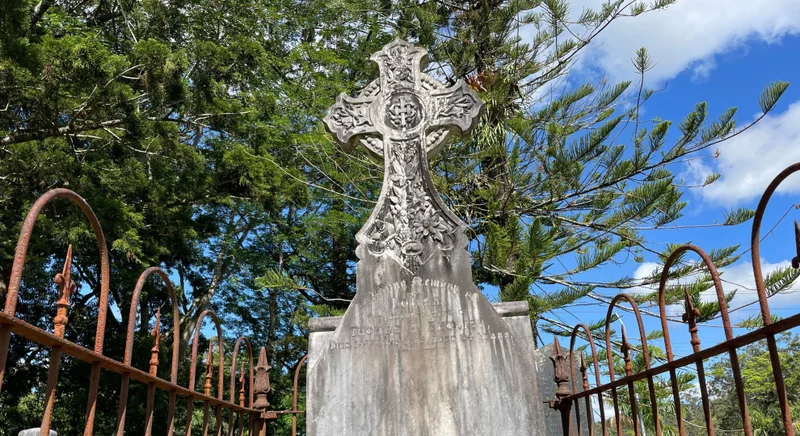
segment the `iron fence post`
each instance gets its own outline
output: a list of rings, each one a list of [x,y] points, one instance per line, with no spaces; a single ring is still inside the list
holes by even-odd
[[[571,396],[572,392],[569,386],[570,376],[570,372],[567,368],[567,358],[563,352],[557,337],[554,337],[554,342],[551,356],[549,356],[554,366],[554,375],[553,379],[557,386],[555,394],[556,400],[549,402],[550,407],[561,412],[563,436],[572,436],[571,420],[570,420],[572,401],[564,401],[564,398]]]

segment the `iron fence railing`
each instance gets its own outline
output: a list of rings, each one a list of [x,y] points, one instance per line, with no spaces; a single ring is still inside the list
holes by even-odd
[[[734,336],[726,298],[718,272],[710,257],[701,249],[692,245],[684,245],[676,249],[668,258],[661,272],[658,299],[667,362],[653,368],[641,314],[635,299],[628,294],[619,294],[610,301],[605,322],[605,344],[608,382],[602,383],[599,358],[592,333],[586,324],[578,324],[572,332],[568,357],[563,351],[556,337],[551,358],[555,366],[556,399],[549,404],[562,412],[563,435],[582,435],[585,428],[591,436],[595,433],[593,396],[598,400],[596,408],[599,415],[599,426],[603,436],[608,436],[610,426],[619,435],[632,433],[637,436],[642,433],[635,383],[643,380],[647,383],[653,428],[657,436],[663,434],[654,385],[655,376],[669,374],[677,430],[680,435],[687,435],[678,382],[677,369],[695,366],[704,418],[705,432],[709,435],[715,434],[703,360],[726,354],[729,358],[742,425],[741,434],[752,436],[754,433],[744,387],[737,349],[762,340],[766,340],[784,431],[787,436],[794,436],[795,432],[776,340],[776,335],[800,325],[800,313],[775,322],[771,316],[760,256],[760,229],[767,204],[779,185],[790,175],[800,170],[800,162],[786,168],[769,184],[756,209],[751,232],[751,254],[762,327],[743,335]],[[707,348],[701,348],[697,318],[700,314],[686,290],[684,322],[688,325],[693,353],[677,359],[673,352],[669,333],[665,293],[670,269],[680,256],[687,252],[694,252],[700,257],[712,278],[726,341]],[[616,378],[610,326],[614,309],[620,301],[629,303],[639,328],[644,371],[633,373],[631,361],[631,344],[623,327],[620,348],[625,373],[623,377]],[[581,338],[587,340],[595,376],[595,387],[590,387],[583,352],[579,354],[578,369],[581,373],[581,390],[577,391],[575,373],[575,350],[576,340],[582,332]],[[616,388],[627,387],[628,409],[622,417],[620,410],[620,398]],[[797,255],[792,261],[793,268],[800,268],[800,227],[795,223]],[[613,420],[607,420],[604,398],[610,395],[613,406]],[[623,421],[631,424],[623,432]],[[582,417],[581,409],[585,410],[586,416]]]
[[[266,435],[267,423],[284,414],[292,415],[292,434],[296,435],[297,415],[305,412],[297,408],[299,375],[306,356],[295,366],[292,409],[287,411],[272,411],[266,397],[270,390],[269,368],[263,346],[255,366],[252,343],[243,336],[236,340],[230,362],[228,398],[224,398],[225,351],[221,326],[214,311],[203,311],[196,323],[191,353],[188,387],[178,385],[180,317],[176,296],[167,273],[156,267],[145,269],[136,283],[131,301],[123,362],[103,355],[110,276],[108,253],[101,225],[87,202],[77,194],[67,189],[53,189],[39,198],[27,214],[19,236],[8,286],[4,309],[0,314],[0,395],[7,362],[11,335],[15,334],[50,349],[49,365],[44,394],[44,404],[40,435],[48,436],[52,421],[62,355],[66,354],[91,365],[83,435],[93,435],[100,380],[103,370],[121,375],[121,383],[116,426],[116,435],[124,435],[130,380],[147,385],[145,435],[151,435],[156,390],[168,392],[167,435],[175,434],[175,407],[179,397],[187,402],[186,435],[193,433],[192,415],[196,401],[203,404],[202,434],[214,433],[221,436],[226,428],[228,435]],[[564,434],[582,436],[584,427],[594,436],[592,396],[598,399],[599,426],[603,436],[607,436],[611,425],[619,436],[623,434],[618,388],[627,387],[631,431],[637,436],[641,435],[635,382],[646,381],[649,397],[652,423],[656,436],[662,436],[662,421],[659,417],[654,381],[656,376],[668,373],[673,397],[675,418],[679,434],[686,434],[676,370],[695,366],[707,435],[715,435],[703,361],[724,354],[729,356],[744,436],[753,436],[737,349],[761,340],[766,340],[785,434],[795,435],[777,343],[776,335],[800,325],[800,313],[774,322],[771,315],[760,260],[760,228],[767,204],[780,183],[800,169],[799,162],[785,169],[768,186],[755,212],[751,236],[751,254],[759,306],[763,327],[739,336],[734,336],[726,299],[718,271],[708,255],[700,248],[690,245],[681,246],[668,257],[661,274],[658,296],[666,359],[666,363],[653,367],[641,314],[635,299],[628,294],[619,294],[610,301],[605,324],[605,341],[608,381],[602,384],[599,359],[592,333],[587,325],[579,324],[572,331],[568,356],[564,354],[556,338],[552,358],[555,364],[556,398],[550,405],[562,412]],[[57,197],[69,199],[80,207],[94,231],[100,255],[100,286],[94,347],[90,349],[65,339],[70,297],[77,287],[72,280],[72,247],[68,248],[62,271],[54,277],[60,291],[51,333],[15,316],[26,254],[35,223],[44,206]],[[684,320],[688,325],[693,353],[677,359],[674,355],[667,326],[666,291],[670,268],[685,252],[694,252],[702,259],[713,281],[726,341],[707,348],[701,348],[697,318],[699,313],[686,292]],[[158,377],[160,333],[160,311],[156,315],[148,372],[132,366],[133,344],[137,314],[143,287],[153,275],[164,282],[172,308],[172,351],[169,381]],[[644,370],[634,373],[631,362],[632,346],[623,328],[620,348],[625,375],[618,378],[615,372],[610,326],[614,309],[620,301],[630,304],[639,329]],[[203,392],[198,392],[195,385],[201,326],[206,318],[211,319],[217,334],[216,343],[210,343],[206,362]],[[590,387],[588,377],[589,366],[580,352],[581,391],[577,390],[575,372],[575,345],[580,333],[588,341],[596,387]],[[604,396],[610,395],[615,419],[610,424],[605,415]],[[798,255],[791,262],[796,269],[800,264],[800,228],[796,227]],[[216,375],[216,395],[212,395],[214,376],[214,346],[217,350]],[[247,351],[245,362],[238,360],[243,345]],[[215,420],[209,419],[212,408]]]
[[[252,343],[243,336],[236,340],[230,362],[229,398],[224,398],[225,351],[221,326],[215,313],[209,310],[202,312],[196,323],[192,345],[188,388],[178,384],[180,327],[179,308],[172,284],[166,272],[156,267],[146,269],[139,278],[133,292],[127,326],[124,358],[122,362],[103,355],[110,279],[109,257],[103,230],[90,205],[75,192],[65,189],[54,189],[41,196],[32,206],[25,219],[18,239],[6,296],[4,309],[0,314],[0,394],[7,364],[11,335],[18,335],[50,349],[48,372],[44,394],[44,406],[39,435],[49,435],[56,403],[56,392],[63,353],[90,364],[92,369],[88,384],[88,402],[85,414],[84,436],[92,435],[94,430],[100,381],[103,370],[121,375],[121,383],[115,435],[124,435],[130,380],[147,385],[144,435],[151,435],[156,390],[168,392],[167,436],[175,433],[175,409],[178,396],[187,401],[186,436],[193,433],[192,419],[195,401],[203,404],[202,435],[211,433],[221,436],[226,426],[228,435],[266,435],[267,423],[284,414],[292,415],[292,434],[296,435],[297,415],[305,412],[297,409],[298,377],[305,358],[295,368],[292,411],[272,411],[266,397],[270,390],[269,367],[263,346],[255,367]],[[41,329],[15,316],[26,255],[35,223],[45,205],[57,197],[68,199],[80,207],[94,231],[100,256],[100,286],[94,347],[89,349],[65,339],[70,297],[77,287],[72,280],[72,246],[68,248],[63,268],[55,277],[59,292],[52,332]],[[155,326],[151,333],[153,344],[147,372],[132,366],[133,344],[138,308],[143,287],[153,275],[164,282],[172,308],[172,351],[169,381],[158,377],[160,330],[160,310],[156,313]],[[217,333],[216,344],[212,341],[209,345],[203,391],[198,393],[195,385],[200,331],[205,318],[210,318]],[[216,395],[212,395],[213,366],[215,344],[217,348]],[[244,363],[238,359],[243,344],[247,351]],[[215,418],[212,424],[208,418],[212,408]],[[227,413],[227,425],[223,420],[223,413]],[[238,398],[234,398],[238,388]]]

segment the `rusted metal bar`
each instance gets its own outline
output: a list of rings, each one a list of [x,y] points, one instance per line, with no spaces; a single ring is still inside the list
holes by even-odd
[[[235,341],[231,364],[230,387],[230,393],[229,402],[234,403],[235,381],[235,373],[240,346],[243,342],[247,346],[249,369],[249,404],[252,408],[253,400],[253,391],[252,387],[253,381],[253,350],[252,345],[246,337],[242,336]],[[239,398],[240,405],[244,405],[245,397],[244,363],[243,361],[241,372]],[[233,436],[233,415],[231,412],[228,422],[229,430],[228,434]],[[239,419],[240,435],[242,430],[243,417],[240,413]]]
[[[221,327],[218,318],[214,312],[210,310],[204,310],[200,315],[195,325],[194,335],[191,354],[190,364],[189,391],[195,391],[197,358],[198,352],[200,331],[204,320],[207,316],[210,317],[216,329],[217,335],[218,348],[220,355],[218,370],[218,383],[217,402],[213,402],[210,395],[204,395],[204,404],[211,404],[215,405],[232,404],[222,401],[223,395],[223,354],[224,346]],[[192,431],[191,424],[194,404],[193,399],[189,399],[187,406],[186,429],[186,436],[190,436]],[[204,421],[206,415],[204,413]]]
[[[240,407],[245,405],[245,386],[244,367],[244,363],[242,363],[240,372],[240,376],[239,383],[240,381],[239,402]],[[242,435],[244,430],[244,418],[243,414],[239,413],[238,416],[238,421],[239,435]],[[232,420],[229,422],[230,434],[233,435],[233,429]]]
[[[171,384],[177,384],[179,357],[179,349],[180,327],[178,322],[180,314],[178,305],[173,286],[166,272],[157,267],[151,267],[142,272],[138,279],[133,291],[127,324],[125,349],[123,363],[127,365],[132,365],[133,347],[137,316],[142,291],[149,278],[154,274],[164,282],[172,308],[173,336],[173,348],[170,379]],[[128,388],[130,380],[130,374],[124,372],[121,376],[121,386],[116,431],[116,436],[122,436],[124,432],[127,406]],[[156,366],[158,365],[158,342],[151,351],[151,366],[150,373],[154,376],[158,375],[153,373],[152,362],[154,358]],[[172,425],[171,420],[168,426],[168,435],[172,435]],[[174,404],[171,400],[170,407],[171,411],[170,415],[174,415]],[[160,331],[156,335],[156,341],[160,340]],[[152,388],[154,396],[155,385]]]
[[[571,411],[572,401],[562,401],[562,399],[570,396],[573,391],[569,389],[570,375],[570,371],[566,367],[568,358],[564,355],[557,336],[554,336],[552,352],[549,357],[553,364],[554,368],[554,374],[553,379],[557,386],[555,394],[556,400],[549,403],[550,408],[560,411],[562,420],[562,427],[564,436],[570,436],[573,434],[570,417]]]
[[[685,252],[691,251],[697,254],[704,263],[712,279],[720,309],[720,316],[727,341],[732,341],[734,337],[725,295],[720,277],[717,269],[705,251],[694,245],[686,244],[675,249],[667,259],[661,274],[659,288],[659,306],[662,329],[668,362],[673,361],[674,357],[671,345],[670,336],[667,320],[665,291],[670,268]],[[753,432],[750,420],[738,358],[735,348],[730,348],[729,354],[740,411],[742,416],[743,428],[745,436],[752,436]],[[682,417],[679,394],[679,389],[677,385],[675,369],[671,367],[670,375],[677,419],[678,421],[680,434],[685,436],[686,432]]]
[[[229,402],[223,400],[223,379],[224,351],[221,329],[216,315],[209,311],[203,312],[198,320],[194,336],[190,388],[178,386],[179,344],[180,334],[178,322],[180,315],[173,288],[166,273],[158,268],[149,268],[140,276],[133,293],[126,335],[126,347],[122,363],[103,355],[104,334],[106,325],[110,272],[107,248],[101,225],[88,203],[75,192],[65,189],[56,189],[47,192],[38,199],[28,212],[19,235],[3,310],[0,314],[0,393],[7,363],[11,333],[50,349],[50,362],[45,390],[45,404],[40,434],[48,435],[53,414],[62,353],[92,365],[89,381],[84,435],[93,435],[101,370],[119,373],[123,379],[115,434],[124,434],[128,387],[131,379],[147,384],[147,397],[144,434],[150,436],[152,429],[156,388],[169,393],[167,435],[174,434],[175,403],[178,395],[189,400],[189,420],[193,401],[201,401],[216,410],[216,435],[221,436],[223,430],[222,411],[260,418],[262,434],[267,419],[282,414],[296,414],[304,412],[296,410],[281,412],[253,409],[253,375],[254,371],[252,346],[245,338],[239,338],[232,361],[236,362],[239,343],[246,341],[249,353],[250,370],[249,383],[245,382],[244,367],[242,363],[240,399],[239,404],[235,404],[233,398],[234,381],[232,372],[231,398]],[[94,231],[100,256],[100,281],[97,322],[93,350],[64,339],[68,317],[69,297],[77,289],[71,278],[72,246],[68,248],[63,269],[55,278],[59,291],[52,334],[15,317],[25,259],[35,222],[43,209],[51,200],[58,197],[67,198],[80,207]],[[141,292],[147,278],[155,273],[165,282],[172,305],[173,347],[170,380],[166,381],[158,377],[161,318],[160,309],[157,311],[148,371],[143,371],[131,366],[136,319]],[[217,375],[218,384],[216,398],[208,392],[200,393],[194,390],[197,347],[200,327],[205,316],[211,316],[216,328],[219,353]],[[250,386],[250,405],[244,405],[245,383]],[[188,422],[187,434],[191,434],[191,421]]]
[[[208,397],[203,394],[169,382],[160,378],[151,376],[149,373],[117,361],[76,344],[70,341],[56,337],[51,333],[29,324],[22,320],[0,312],[0,325],[10,328],[11,332],[46,347],[60,347],[63,353],[85,362],[97,363],[102,369],[121,374],[126,372],[131,374],[131,379],[144,383],[155,383],[158,389],[166,391],[174,391],[176,395],[197,401],[208,401],[213,405],[218,405],[238,411],[249,413],[258,413],[259,411],[251,408],[243,407],[212,397]]]
[[[587,373],[587,368],[584,355],[585,354],[581,353],[580,358],[580,370],[582,377],[582,390],[585,391],[589,389],[589,385]],[[586,396],[585,401],[585,405],[587,417],[587,425],[589,436],[593,436],[593,418],[590,398]],[[578,419],[578,423],[577,423],[579,431],[581,431],[580,421]]]
[[[72,257],[72,246],[69,245],[61,273],[57,274],[53,281],[59,286],[59,299],[57,303],[57,313],[54,319],[54,336],[64,338],[68,318],[69,298],[75,293],[77,286],[71,279]],[[60,347],[51,347],[47,380],[45,391],[45,402],[43,416],[40,426],[40,435],[48,436],[50,430],[55,401],[56,388],[60,369],[61,357],[62,353]]]
[[[772,322],[768,301],[768,297],[761,267],[760,246],[760,230],[766,206],[777,188],[788,176],[800,170],[800,161],[788,167],[778,174],[767,187],[758,204],[753,220],[751,236],[751,257],[755,282],[763,324],[768,327]],[[794,436],[795,432],[783,376],[777,345],[774,334],[768,334],[766,338],[784,427],[787,436]]]
[[[615,296],[609,304],[605,323],[606,335],[606,345],[607,357],[609,365],[609,374],[611,382],[614,383],[614,378],[613,357],[611,349],[610,324],[613,311],[618,301],[625,299],[631,306],[635,316],[640,335],[640,340],[642,344],[642,356],[647,370],[651,369],[649,350],[647,339],[640,311],[637,303],[629,294],[622,293]],[[656,400],[653,380],[652,376],[645,376],[647,380],[654,424],[657,436],[661,435],[661,428]],[[634,424],[634,433],[638,435],[640,431],[638,424],[638,405],[636,404],[634,392],[632,384],[634,380],[630,380],[629,393],[631,395],[633,420]],[[613,389],[612,394],[615,405],[615,409],[616,417],[619,417],[618,400],[616,394],[616,389]],[[618,418],[616,420],[618,433],[621,434],[621,425]],[[630,378],[631,374],[626,374],[626,378]],[[623,345],[626,341],[623,334]]]
[[[788,167],[777,176],[766,189],[759,203],[754,217],[751,238],[751,251],[754,275],[763,327],[737,337],[733,333],[726,299],[718,272],[708,255],[700,248],[690,245],[680,246],[669,255],[661,274],[658,298],[667,362],[655,368],[650,366],[649,353],[640,313],[636,303],[631,297],[624,294],[618,295],[610,302],[605,324],[606,332],[606,348],[610,382],[590,388],[585,372],[585,363],[581,362],[581,370],[584,381],[584,390],[575,393],[573,376],[573,394],[558,397],[558,403],[572,403],[582,398],[588,401],[591,396],[598,394],[603,414],[602,392],[611,391],[614,408],[617,434],[622,434],[617,388],[627,385],[631,403],[631,419],[634,424],[634,433],[639,434],[637,407],[634,382],[647,379],[656,432],[659,436],[661,432],[653,381],[654,377],[669,371],[679,435],[686,435],[677,381],[677,369],[691,365],[696,367],[707,434],[715,435],[704,368],[704,360],[726,353],[729,357],[745,436],[753,436],[738,356],[736,349],[766,339],[785,433],[790,436],[795,434],[777,347],[776,335],[800,325],[800,313],[777,321],[772,320],[768,303],[768,297],[760,262],[760,231],[766,206],[779,185],[790,175],[800,170],[800,162]],[[697,318],[700,314],[694,304],[693,297],[684,288],[684,299],[686,310],[683,321],[688,324],[693,351],[691,355],[675,359],[671,344],[666,313],[666,288],[671,266],[688,250],[698,254],[705,264],[713,280],[726,341],[705,349],[701,348]],[[625,370],[625,377],[617,379],[614,373],[614,363],[610,340],[610,325],[612,313],[617,302],[625,298],[632,306],[640,332],[645,369],[634,374],[631,367],[630,346],[623,324],[621,349]],[[800,269],[800,224],[795,222],[795,246],[797,255],[792,260],[792,267]],[[578,326],[573,331],[570,353],[570,365],[574,366],[573,348]],[[580,429],[580,415],[576,410],[576,420]],[[565,423],[564,432],[568,431],[571,423]],[[587,337],[591,338],[588,328],[584,327]]]
[[[706,360],[724,353],[732,349],[743,347],[784,331],[800,326],[800,314],[795,314],[754,331],[736,337],[730,341],[723,342],[689,355],[674,360],[641,372],[635,373],[629,377],[620,378],[600,386],[592,388],[585,392],[574,393],[563,401],[570,401],[587,396],[610,390],[614,388],[626,385],[628,381],[637,381],[668,372],[672,368],[679,368],[695,364],[699,360]]]
[[[683,316],[683,321],[687,323],[689,327],[690,337],[690,342],[695,353],[699,352],[701,342],[698,335],[697,317],[700,315],[700,311],[695,306],[689,293],[685,289],[685,308],[686,312]],[[696,368],[698,376],[698,381],[701,392],[701,400],[704,413],[705,423],[708,436],[714,436],[715,433],[711,414],[710,405],[703,363],[702,359],[696,362]]]
[[[213,342],[210,342],[209,344],[207,360],[206,361],[206,370],[204,388],[204,394],[207,396],[211,396],[211,384],[213,364],[213,357],[212,348]],[[204,401],[204,408],[202,429],[203,431],[203,436],[207,436],[208,432],[208,413],[209,405],[207,401]]]
[[[149,374],[153,376],[157,376],[159,361],[158,357],[160,340],[160,318],[161,314],[160,307],[157,311],[153,330],[151,332],[154,344],[151,350],[151,358],[149,362]],[[153,412],[155,396],[155,386],[152,382],[148,384],[147,402],[145,420],[145,436],[150,436],[152,432],[152,428]]]
[[[292,405],[292,426],[292,436],[297,436],[297,413],[303,413],[297,409],[298,394],[299,382],[299,376],[302,365],[306,363],[308,358],[308,354],[305,354],[300,360],[295,368],[293,384]]]
[[[74,192],[66,189],[54,189],[41,196],[30,209],[23,223],[18,240],[11,272],[3,313],[11,317],[15,315],[24,263],[33,228],[38,217],[45,205],[55,198],[60,197],[69,199],[79,206],[89,221],[95,234],[100,255],[101,280],[97,323],[94,348],[95,353],[102,355],[107,309],[110,273],[107,248],[101,226],[92,209],[84,199]],[[94,409],[99,381],[99,367],[93,365],[90,379],[89,402],[87,409],[85,435],[91,435],[94,421]],[[10,341],[11,332],[8,327],[0,326],[0,391],[1,393]]]
[[[633,424],[634,434],[637,436],[641,435],[640,427],[637,396],[636,396],[634,382],[630,381],[627,383],[631,412],[631,417]],[[631,346],[628,340],[626,330],[624,324],[622,324],[621,333],[622,344],[621,345],[621,351],[623,355],[624,369],[627,378],[632,375],[631,355],[630,354]]]
[[[579,330],[583,330],[589,343],[592,357],[595,378],[597,387],[601,385],[601,380],[599,363],[594,339],[589,328],[586,324],[581,323],[574,327],[570,339],[570,366],[574,368],[574,348]],[[605,416],[602,396],[598,394],[598,401],[601,420],[601,425],[603,436],[607,436],[607,430],[605,420]],[[592,415],[588,408],[587,411],[587,418],[589,425],[589,434],[593,436]],[[584,390],[588,389],[588,381],[586,381]],[[587,404],[589,404],[590,399],[586,396]],[[583,352],[580,357],[583,359]],[[580,429],[580,423],[578,425]]]
[[[271,368],[267,360],[265,347],[260,348],[258,363],[255,368],[254,388],[255,394],[255,401],[252,407],[262,412],[257,416],[255,429],[257,434],[264,436],[266,435],[266,426],[267,422],[277,419],[277,413],[270,410],[270,405],[268,401],[267,396],[271,390],[271,386],[269,378],[269,372]]]
[[[574,355],[572,347],[572,342],[571,345],[569,355],[569,366],[571,385],[571,392],[577,392],[575,372],[574,373],[575,364],[574,359]],[[580,412],[580,406],[577,401],[573,406],[574,411],[575,415],[575,422],[578,436],[583,436],[582,433],[581,421]]]

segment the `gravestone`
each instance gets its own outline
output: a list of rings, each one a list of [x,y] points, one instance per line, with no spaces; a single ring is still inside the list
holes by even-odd
[[[477,123],[483,102],[462,81],[448,87],[423,72],[426,50],[397,39],[372,56],[380,75],[355,98],[340,95],[323,121],[339,142],[351,146],[361,145],[385,163],[383,188],[375,209],[358,234],[357,294],[342,318],[317,321],[329,330],[311,339],[307,389],[307,434],[311,436],[424,436],[543,435],[541,400],[538,390],[529,321],[507,324],[473,282],[464,223],[447,208],[432,185],[427,162],[453,135],[467,133]]]
[[[41,429],[39,428],[32,428],[34,429],[29,429],[20,431],[17,436],[39,436]],[[57,436],[56,432],[52,430],[49,431],[49,436]]]
[[[554,380],[555,371],[551,359],[553,348],[553,344],[548,344],[535,350],[533,354],[537,368],[537,375],[541,398],[545,401],[556,399],[556,384]],[[547,436],[563,436],[561,411],[544,406],[544,425]],[[572,389],[573,382],[571,377],[568,385],[573,392],[581,392],[583,388],[582,374],[580,370],[580,362],[576,360],[575,365],[573,369],[575,389]],[[579,401],[581,424],[581,435],[589,435],[589,420],[587,420],[587,412],[584,399]],[[590,418],[591,422],[594,422],[593,409]],[[575,426],[574,410],[573,412],[573,426]],[[568,356],[568,350],[563,350],[564,354]],[[574,403],[572,407],[577,407]]]

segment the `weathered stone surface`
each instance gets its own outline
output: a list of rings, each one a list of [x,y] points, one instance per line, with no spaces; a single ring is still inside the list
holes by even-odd
[[[40,428],[32,428],[34,429],[29,429],[23,430],[18,433],[18,436],[39,436],[40,432]],[[52,430],[49,431],[49,436],[57,436],[56,432]]]
[[[527,302],[512,302],[510,303],[496,303],[492,306],[508,327],[522,349],[527,353],[538,356],[540,353],[536,350],[532,333]],[[313,367],[315,363],[330,347],[330,340],[333,336],[336,329],[341,323],[344,317],[313,318],[309,324],[310,335],[309,340],[309,368]],[[545,434],[545,419],[552,413],[542,401],[550,399],[549,396],[540,394],[539,384],[542,379],[536,375],[539,371],[538,369],[530,373],[521,375],[527,379],[522,383],[530,383],[532,387],[528,400],[534,408],[535,421],[541,424],[531,435],[556,435],[561,436],[561,433],[555,433],[556,429],[551,432],[549,426]],[[319,396],[325,394],[316,392],[313,387],[309,386],[307,395],[309,408],[313,409],[312,404],[318,401]],[[549,371],[550,377],[547,386],[552,385],[552,367]],[[313,419],[313,414],[309,411],[309,421]],[[329,434],[321,428],[319,434]],[[549,365],[549,359],[542,364]],[[555,389],[551,388],[551,397]],[[469,434],[480,434],[478,433],[465,433]],[[560,431],[560,427],[556,430]]]
[[[473,283],[464,223],[447,208],[432,186],[427,161],[453,133],[465,133],[476,123],[482,102],[462,81],[448,88],[421,71],[426,51],[398,39],[370,58],[378,65],[381,75],[356,98],[340,96],[324,121],[342,144],[361,144],[385,162],[384,186],[375,210],[358,235],[357,295],[335,329],[311,339],[311,348],[322,351],[309,359],[307,433],[312,436],[347,435],[392,436],[539,435],[543,427],[533,358],[529,344],[533,335],[518,322],[507,324]],[[317,326],[332,322],[322,319]]]
[[[552,343],[535,350],[534,354],[537,370],[538,384],[543,401],[549,401],[556,398],[556,384],[554,381],[554,368],[550,358],[552,351]],[[550,409],[548,405],[543,404],[544,423],[546,427],[546,436],[563,436],[561,412],[558,410]],[[585,403],[582,401],[580,405],[580,412],[582,432],[583,435],[588,435],[588,424]],[[582,376],[580,370],[580,363],[576,361],[574,369],[575,379],[575,388],[579,393],[582,389]],[[572,378],[569,384],[571,390],[572,388]],[[568,354],[568,349],[563,351]],[[573,426],[574,424],[574,414],[573,416]],[[576,360],[578,355],[576,352]]]

